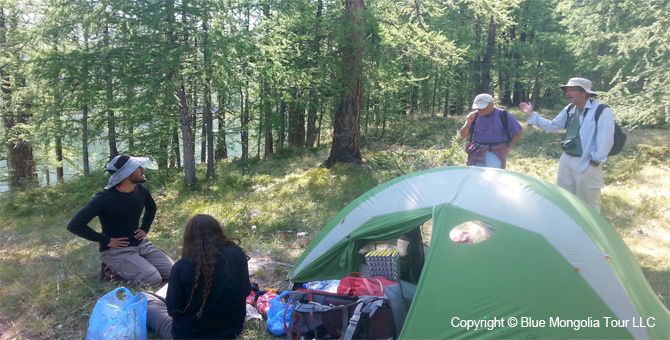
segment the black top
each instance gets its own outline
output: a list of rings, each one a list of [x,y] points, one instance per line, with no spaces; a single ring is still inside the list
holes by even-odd
[[[107,250],[111,238],[128,237],[129,246],[138,246],[142,241],[135,239],[134,233],[137,229],[143,209],[144,213],[140,229],[148,233],[156,213],[156,204],[147,188],[138,183],[132,193],[122,193],[113,187],[96,194],[87,205],[77,212],[68,225],[67,229],[78,236],[94,242],[100,242],[100,252]],[[87,225],[95,216],[98,216],[102,229],[102,233],[97,232]]]
[[[186,308],[195,280],[195,264],[192,258],[186,257],[177,261],[173,267],[169,281],[166,299],[168,314],[173,317],[172,328],[172,334],[175,339],[234,339],[241,333],[246,314],[246,298],[251,291],[246,255],[239,247],[225,246],[218,249],[225,256],[217,260],[214,277],[209,295],[201,318],[197,318],[196,314],[201,308],[205,279],[201,277],[190,305]]]

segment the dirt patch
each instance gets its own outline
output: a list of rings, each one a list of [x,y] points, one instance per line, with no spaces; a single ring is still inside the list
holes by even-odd
[[[260,290],[271,289],[275,289],[279,287],[286,277],[293,265],[289,263],[280,262],[268,257],[261,257],[255,256],[249,260],[248,265],[251,283],[258,283]]]
[[[13,325],[3,320],[0,320],[0,340],[6,340],[13,339],[17,338],[18,333],[16,331],[12,326]]]

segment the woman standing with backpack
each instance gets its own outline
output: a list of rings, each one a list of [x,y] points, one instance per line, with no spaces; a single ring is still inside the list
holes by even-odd
[[[162,339],[234,339],[241,333],[246,314],[246,298],[251,291],[247,262],[249,258],[239,246],[239,240],[233,241],[224,234],[222,227],[216,219],[208,215],[197,215],[189,220],[185,228],[182,254],[182,258],[175,263],[168,285],[165,300],[152,293],[147,293],[148,304],[147,325],[159,334]]]

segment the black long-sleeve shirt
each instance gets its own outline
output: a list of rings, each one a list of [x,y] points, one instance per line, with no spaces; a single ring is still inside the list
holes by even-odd
[[[141,216],[142,220],[140,229],[148,233],[156,213],[156,204],[147,188],[140,184],[137,184],[134,191],[129,193],[123,193],[114,188],[105,190],[96,194],[87,205],[77,212],[67,226],[68,230],[78,236],[99,243],[101,252],[107,250],[111,238],[128,237],[129,246],[138,246],[142,241],[135,238],[134,233],[138,228]],[[96,215],[99,219],[102,229],[101,233],[92,229],[88,224]]]
[[[202,301],[205,279],[201,276],[190,305],[186,308],[195,282],[195,273],[196,265],[192,258],[186,257],[177,261],[173,267],[169,281],[166,297],[166,304],[169,315],[173,317],[172,328],[172,334],[175,339],[234,339],[241,333],[246,313],[246,298],[251,291],[246,255],[240,248],[231,246],[223,246],[218,249],[226,259],[218,258],[216,263],[214,277],[209,295],[201,318],[197,318],[197,313],[202,305]]]

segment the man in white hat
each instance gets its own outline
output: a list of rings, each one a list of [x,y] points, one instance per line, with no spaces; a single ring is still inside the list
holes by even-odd
[[[87,205],[77,212],[66,228],[77,236],[100,243],[100,258],[113,272],[122,278],[137,284],[156,285],[169,278],[174,261],[161,250],[156,247],[146,238],[156,213],[156,204],[149,191],[142,183],[146,182],[145,169],[142,165],[150,159],[119,154],[110,162],[105,170],[111,174],[108,184],[103,191],[96,194]],[[87,226],[89,222],[97,216],[103,229],[100,233]]]
[[[541,117],[533,110],[533,106],[529,103],[521,103],[520,108],[528,117],[527,123],[536,126],[544,131],[551,132],[562,130],[566,130],[566,134],[562,145],[563,153],[560,158],[557,176],[557,184],[567,190],[581,198],[599,212],[600,208],[599,200],[604,183],[603,174],[603,166],[613,145],[615,128],[613,112],[609,107],[605,107],[597,121],[595,117],[596,109],[602,104],[592,99],[598,94],[592,90],[592,81],[582,78],[571,78],[567,84],[559,86],[565,91],[569,104],[551,121]]]
[[[495,107],[494,98],[489,94],[483,93],[476,96],[473,102],[472,109],[476,110],[467,115],[465,124],[461,127],[459,131],[462,138],[471,137],[466,149],[468,156],[466,163],[469,166],[478,166],[502,168],[506,168],[506,161],[508,154],[521,137],[523,133],[523,128],[513,115],[506,110]]]

